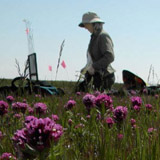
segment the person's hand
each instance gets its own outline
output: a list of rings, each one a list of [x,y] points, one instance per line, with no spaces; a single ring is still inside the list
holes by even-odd
[[[80,72],[81,74],[85,74],[86,72],[86,67],[85,67],[83,68],[82,68]]]
[[[94,75],[95,71],[92,65],[90,65],[87,70],[88,71],[90,75]]]

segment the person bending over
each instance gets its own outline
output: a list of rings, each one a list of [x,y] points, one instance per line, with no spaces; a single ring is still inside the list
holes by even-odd
[[[105,90],[110,90],[115,81],[115,77],[114,73],[115,71],[111,65],[111,64],[114,60],[114,56],[113,43],[111,38],[108,33],[103,30],[103,27],[104,21],[100,19],[100,18],[96,13],[92,12],[86,12],[82,17],[82,22],[78,26],[87,29],[91,34],[90,42],[89,43],[87,53],[87,63],[85,67],[81,70],[81,73],[85,75],[85,79],[83,83],[83,85],[87,85],[91,80],[93,77],[93,82],[94,90],[104,91]]]

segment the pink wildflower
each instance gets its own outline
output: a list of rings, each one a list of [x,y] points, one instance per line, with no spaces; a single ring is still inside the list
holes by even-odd
[[[140,110],[140,106],[137,105],[133,106],[133,108],[134,110],[139,112]]]
[[[69,100],[64,106],[65,109],[68,110],[72,109],[76,104],[76,101],[72,100]]]
[[[76,95],[79,96],[81,95],[81,92],[76,92]]]
[[[148,94],[148,90],[145,88],[145,90],[144,88],[142,92],[145,94]]]
[[[2,116],[8,112],[8,108],[9,106],[7,105],[9,104],[4,101],[2,99],[0,102],[0,115]]]
[[[102,93],[104,94],[99,94],[96,98],[95,100],[95,104],[101,109],[102,105],[104,104],[106,109],[108,109],[112,108],[113,105],[112,104],[113,100],[112,99],[109,95]]]
[[[39,102],[35,104],[34,103],[34,108],[36,111],[36,113],[42,114],[46,113],[47,109],[47,105],[43,103]]]
[[[51,116],[52,118],[55,122],[59,120],[59,119],[58,115],[52,114]]]
[[[15,144],[15,146],[19,145],[17,146],[23,149],[25,148],[25,143],[27,143],[26,132],[25,133],[26,129],[24,128],[20,130],[18,130],[15,132],[13,137],[12,138],[12,139]]]
[[[23,116],[20,114],[14,114],[14,117],[18,119],[19,119]]]
[[[130,121],[132,126],[135,125],[136,121],[136,120],[132,118]]]
[[[123,137],[123,134],[118,134],[117,137],[119,140],[123,139],[124,135]]]
[[[132,127],[133,129],[138,128],[136,124],[132,125]]]
[[[29,116],[31,115],[25,117],[25,125],[26,125],[32,121],[38,118],[34,116]]]
[[[95,95],[96,97],[102,93],[98,91],[95,91],[94,93],[94,97]]]
[[[89,113],[92,107],[93,108],[95,104],[95,96],[91,94],[87,93],[83,98],[83,104],[85,105],[88,112],[89,115]]]
[[[13,96],[7,96],[6,98],[9,104],[10,103],[11,103],[15,100]]]
[[[150,128],[148,128],[148,133],[152,134],[155,130],[156,131],[158,130],[152,127]]]
[[[72,119],[69,119],[68,122],[69,125],[72,125],[73,122]]]
[[[17,158],[10,153],[6,152],[4,153],[0,156],[0,160],[17,160],[15,159]]]
[[[141,106],[142,102],[142,101],[141,97],[136,96],[132,96],[134,97],[131,97],[131,101],[133,106],[138,105],[136,106]]]
[[[154,129],[155,128],[148,128],[148,133],[152,133]]]
[[[114,121],[111,117],[107,117],[109,118],[106,118],[106,123],[107,123],[109,128],[111,128],[114,123]]]
[[[34,113],[34,109],[32,107],[28,106],[27,110],[28,108],[28,112],[29,114],[33,114]]]
[[[12,103],[12,109],[17,112],[18,111],[23,112],[21,113],[25,113],[26,109],[27,111],[28,105],[28,104],[20,102],[14,102],[16,103]]]
[[[89,119],[91,118],[91,115],[87,115],[86,118]]]
[[[146,109],[151,111],[152,109],[152,105],[151,104],[147,104],[145,105]]]
[[[113,111],[115,121],[117,122],[121,122],[122,121],[126,118],[128,111],[127,107],[119,106],[117,106]]]
[[[56,124],[54,121],[49,118],[48,117],[43,119],[41,118],[38,119],[38,118],[31,116],[30,115],[25,121],[25,128],[18,130],[17,131],[14,135],[12,139],[14,143],[23,148],[24,148],[26,143],[30,146],[38,151],[42,151],[45,148],[49,148],[52,141],[56,142],[61,136],[63,133],[63,129],[61,125],[60,124]],[[28,119],[28,121],[26,120]]]

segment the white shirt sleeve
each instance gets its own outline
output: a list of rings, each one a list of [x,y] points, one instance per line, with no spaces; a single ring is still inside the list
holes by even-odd
[[[82,74],[85,74],[89,66],[92,65],[93,61],[92,63],[92,59],[88,50],[87,51],[87,64],[86,64],[84,68],[83,66],[83,69],[81,71]]]

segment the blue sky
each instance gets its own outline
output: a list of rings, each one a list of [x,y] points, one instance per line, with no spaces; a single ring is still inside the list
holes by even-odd
[[[156,84],[160,78],[160,65],[159,61],[160,57],[160,23],[159,19],[160,11],[160,0],[154,0],[102,0],[98,1],[94,0],[64,0],[66,1],[58,0],[16,0],[12,1],[8,0],[0,0],[0,29],[1,33],[0,38],[0,78],[13,78],[19,75],[15,66],[15,59],[19,60],[22,72],[28,53],[27,36],[25,30],[25,24],[22,19],[26,19],[31,22],[31,26],[33,30],[34,44],[34,49],[37,54],[39,79],[46,80],[55,80],[55,76],[61,42],[65,39],[65,42],[61,59],[66,62],[67,67],[65,70],[60,66],[57,77],[57,80],[77,80],[76,75],[79,70],[86,64],[86,52],[90,38],[90,33],[86,30],[77,26],[81,21],[83,13],[90,11],[94,11],[105,21],[104,28],[110,35],[114,43],[115,56],[115,60],[112,65],[116,70],[116,82],[122,82],[122,70],[126,69],[133,72],[143,78],[147,82],[150,67],[152,64],[152,71],[154,71],[149,80]],[[52,65],[53,72],[48,71],[48,65]]]

